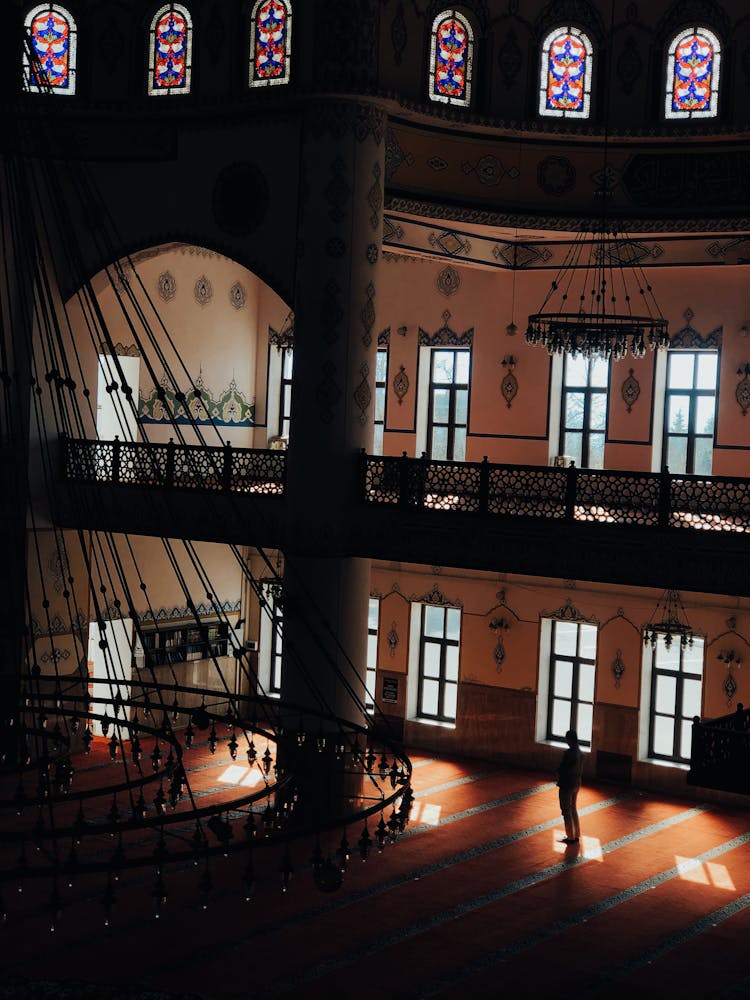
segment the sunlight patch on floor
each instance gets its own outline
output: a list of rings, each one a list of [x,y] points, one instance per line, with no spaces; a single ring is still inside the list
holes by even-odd
[[[735,885],[725,865],[709,862],[703,863],[693,859],[680,856],[675,856],[676,865],[680,871],[680,879],[698,884],[709,885],[730,891],[736,891]]]
[[[253,769],[238,764],[234,764],[227,767],[224,772],[220,775],[219,780],[221,783],[246,786],[251,787],[257,784],[261,781],[261,774],[257,768]]]
[[[442,809],[440,805],[423,802],[415,802],[412,806],[409,822],[412,824],[418,824],[435,826],[439,825]]]

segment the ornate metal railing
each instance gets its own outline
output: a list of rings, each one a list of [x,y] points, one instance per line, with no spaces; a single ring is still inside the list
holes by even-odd
[[[750,793],[750,711],[739,704],[733,714],[711,720],[702,721],[696,717],[693,722],[692,731],[691,762],[688,777],[689,784],[746,794]]]
[[[532,466],[494,465],[485,460],[480,463],[439,461],[404,457],[364,457],[364,499],[367,503],[393,505],[404,508],[470,512],[574,521],[739,532],[750,532],[750,479],[580,469]]]
[[[260,449],[240,449],[227,445],[215,447],[176,444],[172,441],[164,444],[61,438],[64,476],[70,480],[106,484],[147,486],[229,493],[248,493],[280,495],[284,493],[286,474],[286,456],[283,451]]]

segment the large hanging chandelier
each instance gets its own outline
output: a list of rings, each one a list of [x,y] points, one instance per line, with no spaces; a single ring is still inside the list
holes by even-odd
[[[656,646],[661,636],[666,648],[670,649],[675,640],[679,641],[681,647],[692,647],[694,640],[694,632],[690,624],[678,590],[667,589],[658,602],[649,622],[643,629],[644,645]]]
[[[571,244],[539,311],[529,316],[526,339],[529,344],[541,344],[551,353],[569,353],[620,359],[630,354],[638,359],[648,350],[668,346],[668,324],[657,304],[651,286],[638,262],[639,256],[628,237],[614,226],[603,223],[599,229],[578,234]]]

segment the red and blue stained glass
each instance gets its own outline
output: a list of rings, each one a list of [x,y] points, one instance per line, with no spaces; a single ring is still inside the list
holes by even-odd
[[[251,85],[270,83],[282,83],[288,80],[288,63],[291,21],[290,13],[286,5],[278,0],[266,0],[255,7],[252,29],[254,40],[252,56],[252,71]]]
[[[467,106],[470,102],[473,38],[471,26],[457,11],[447,11],[437,16],[433,22],[430,61],[430,98],[435,101]]]
[[[691,34],[680,41],[676,47],[674,57],[674,77],[672,91],[672,111],[705,112],[711,108],[713,91],[712,82],[714,63],[714,47],[708,39],[697,34]]]
[[[555,28],[546,38],[542,47],[540,80],[539,114],[546,115],[589,117],[592,68],[592,49],[587,36],[577,28],[568,26]]]
[[[189,41],[190,27],[186,15],[175,7],[171,7],[158,15],[153,28],[152,77],[152,93],[163,91],[187,90],[189,86],[190,50]]]
[[[74,89],[75,61],[75,26],[69,14],[57,5],[51,4],[37,9],[31,12],[26,24],[33,52],[33,67],[28,65],[28,56],[24,60],[27,70],[26,85],[28,89],[39,91],[51,91],[73,93]]]

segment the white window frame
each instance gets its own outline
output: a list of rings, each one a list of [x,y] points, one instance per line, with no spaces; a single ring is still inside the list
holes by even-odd
[[[421,715],[419,702],[420,688],[420,669],[422,662],[422,631],[423,609],[431,607],[441,607],[448,611],[459,611],[460,617],[458,647],[458,678],[456,682],[457,704],[458,711],[458,696],[461,680],[461,664],[463,621],[463,609],[452,605],[437,605],[421,602],[411,602],[410,609],[409,644],[406,719],[422,724],[452,729],[456,729],[457,719],[440,719]]]
[[[364,703],[366,712],[373,713],[375,706],[377,673],[379,632],[380,624],[380,599],[370,597],[368,603],[368,631]],[[375,611],[375,628],[371,628],[370,621]]]
[[[284,364],[288,351],[292,355],[292,370],[294,349],[293,344],[282,348],[270,344],[269,349],[267,387],[267,427],[269,437],[284,437],[288,439],[288,427],[286,436],[284,432],[284,422],[282,410],[282,388]],[[270,433],[272,428],[276,429],[274,434]],[[290,401],[290,415],[291,413],[291,399]]]
[[[556,746],[566,746],[563,738],[551,738],[548,734],[548,726],[549,710],[552,693],[550,688],[552,673],[552,649],[553,625],[562,620],[554,617],[545,617],[540,619],[539,661],[535,739],[537,743]],[[584,752],[589,752],[593,744],[593,712],[596,705],[596,688],[598,680],[598,647],[599,643],[598,628],[593,622],[577,621],[569,623],[578,626],[584,625],[596,629],[596,654],[594,658],[594,695],[592,703],[592,731],[590,736],[579,732],[581,748]]]
[[[650,757],[650,750],[652,715],[652,699],[654,652],[651,646],[642,645],[641,670],[641,690],[638,735],[638,757],[639,761],[682,770],[688,770],[690,765],[682,761],[665,759],[664,757]],[[700,643],[703,651],[701,685],[701,716],[705,697],[706,646],[703,637],[694,636],[694,643]],[[680,640],[679,636],[672,641],[679,644]]]
[[[466,351],[469,356],[469,369],[466,430],[466,443],[468,447],[470,421],[471,387],[473,368],[473,347],[466,345],[439,344],[432,346],[419,346],[418,400],[416,426],[416,458],[426,453],[429,460],[432,457],[428,454],[428,432],[430,424],[429,413],[431,398],[430,388],[431,384],[432,356],[433,351]],[[465,457],[461,459],[447,459],[447,461],[466,461]]]
[[[270,696],[278,698],[281,694],[281,669],[279,665],[279,690],[272,690],[273,672],[273,660],[275,655],[281,655],[281,637],[276,635],[274,624],[276,617],[275,612],[277,597],[274,593],[274,589],[282,587],[280,581],[271,580],[261,582],[262,594],[268,606],[260,608],[260,640],[258,662],[258,679],[261,689]],[[278,640],[279,650],[275,649]]]

